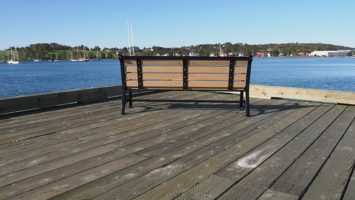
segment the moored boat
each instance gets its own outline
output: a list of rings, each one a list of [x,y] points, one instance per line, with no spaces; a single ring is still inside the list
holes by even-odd
[[[21,63],[19,62],[19,58],[18,53],[16,48],[14,52],[12,48],[10,50],[11,55],[11,59],[7,61],[7,64],[17,64]]]

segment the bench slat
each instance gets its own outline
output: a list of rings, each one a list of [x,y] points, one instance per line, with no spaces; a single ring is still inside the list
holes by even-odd
[[[229,75],[227,74],[189,74],[189,75],[188,79],[192,81],[193,80],[207,80],[205,81],[212,80],[219,80],[224,81],[228,80]],[[246,76],[243,74],[235,74],[234,76],[234,80],[243,81],[247,80],[246,79]]]
[[[173,73],[182,73],[184,67],[180,66],[143,66],[143,73],[148,72],[160,73],[158,72],[166,73],[170,72]],[[188,67],[189,71],[189,72],[196,73],[229,73],[229,67],[217,67],[207,66],[191,67],[192,66]],[[126,71],[129,72],[133,73],[137,73],[137,66],[132,65],[128,65],[127,67],[126,65]],[[235,72],[236,74],[241,73],[246,73],[247,71],[247,67],[235,67]]]
[[[149,73],[144,73],[143,76],[143,80],[149,80],[153,79],[162,80],[182,80],[183,78],[183,74],[178,74],[158,73],[153,73],[155,74]],[[191,72],[188,76],[188,80],[203,80],[208,81],[212,80],[214,81],[218,80],[223,81],[228,80],[228,74],[191,74]],[[235,74],[234,76],[234,80],[237,81],[244,81],[247,79],[246,78],[245,74]],[[127,73],[127,80],[138,80],[137,73]]]
[[[183,61],[181,60],[142,60],[143,67],[144,66],[181,66],[182,68],[183,64]]]
[[[247,67],[248,65],[248,61],[243,61],[239,60],[235,62],[235,66],[238,67]]]
[[[233,73],[238,74],[244,74],[246,76],[245,74],[247,73],[247,67],[236,67],[235,70],[235,72]]]
[[[190,73],[229,73],[229,67],[196,67],[191,67],[191,66],[188,68]],[[247,69],[246,67],[235,67],[235,74],[244,73],[246,73]]]
[[[172,80],[182,80],[183,78],[183,77],[182,73],[178,74],[169,74],[165,73],[165,74],[158,73],[154,74],[150,73],[144,73],[143,76],[143,80],[152,79]],[[127,80],[138,80],[137,73],[127,73]]]
[[[230,61],[228,60],[224,61],[218,60],[192,60],[189,62],[189,66],[197,67],[198,66],[205,66],[203,67],[207,66],[208,68],[208,66],[212,67],[210,66],[217,67],[229,67],[230,63]]]
[[[226,81],[189,81],[188,86],[194,88],[200,88],[204,87],[209,88],[223,88],[228,89],[228,82]],[[245,82],[234,82],[234,88],[244,88],[245,86]]]
[[[125,65],[128,66],[128,65],[137,66],[137,64],[136,60],[124,60]]]
[[[181,60],[142,60],[143,67],[144,66],[181,66],[183,65],[183,61]],[[124,62],[126,66],[137,66],[137,64],[136,60],[125,60]]]
[[[143,88],[178,88],[182,88],[183,86],[183,82],[182,80],[180,81],[143,81]],[[138,82],[136,81],[131,80],[127,80],[127,87],[130,88],[138,88]]]
[[[226,81],[190,81],[188,82],[189,88],[205,88],[210,89],[214,88],[218,89],[227,90],[228,88],[228,82]],[[177,88],[182,89],[183,85],[183,84],[182,80],[177,81],[173,80],[174,81],[144,81],[143,84],[143,88],[149,88],[153,89],[162,88]],[[127,87],[133,89],[139,88],[138,87],[138,82],[135,80],[127,80]],[[234,82],[234,89],[243,88],[245,87],[245,82]]]
[[[142,69],[143,69],[143,73],[148,72],[152,72],[159,73],[157,72],[165,73],[169,73],[167,72],[174,73],[182,73],[183,69],[182,66],[175,67],[167,66],[143,66]],[[137,73],[137,67],[135,66],[127,66],[126,71],[126,72]]]

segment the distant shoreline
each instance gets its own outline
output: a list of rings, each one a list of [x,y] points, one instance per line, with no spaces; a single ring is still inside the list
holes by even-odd
[[[134,49],[135,55],[150,56],[206,56],[231,55],[246,56],[253,55],[256,57],[302,57],[310,54],[315,51],[330,51],[347,50],[351,53],[350,56],[355,55],[355,52],[353,48],[344,46],[318,43],[292,43],[270,44],[257,44],[235,43],[225,42],[227,43],[207,44],[203,44],[178,47],[162,47],[158,46],[146,47],[141,48],[137,46],[133,47]],[[78,59],[84,56],[89,59],[117,59],[119,54],[124,55],[129,55],[129,49],[126,47],[116,48],[102,48],[97,46],[93,48],[90,48],[84,45],[74,46],[70,46],[53,43],[40,43],[22,47],[10,47],[6,50],[0,51],[0,62],[2,59],[6,60],[10,59],[10,49],[18,51],[19,60],[63,60]]]

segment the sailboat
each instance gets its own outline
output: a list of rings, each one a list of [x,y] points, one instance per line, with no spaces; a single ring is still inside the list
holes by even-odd
[[[54,62],[58,62],[59,61],[58,58],[58,53],[56,53],[56,60],[55,58]]]
[[[48,62],[53,62],[54,61],[53,58],[52,53],[50,51],[49,56]]]
[[[69,59],[73,62],[77,62],[76,58],[75,60],[74,58],[72,50],[71,53],[71,59]]]
[[[97,52],[96,52],[96,58],[99,61],[101,60],[101,50],[100,50],[100,54],[99,54],[99,50],[97,49]],[[100,55],[100,56],[99,55]]]
[[[76,61],[83,62],[88,62],[89,60],[87,55],[85,54],[87,54],[85,49],[83,45],[83,57],[80,58]]]
[[[32,61],[34,62],[40,62],[38,54],[38,52],[35,54],[37,54],[37,58]]]
[[[12,48],[10,49],[11,55],[11,59],[6,62],[9,64],[19,64],[19,59],[17,50],[16,48],[14,52]]]

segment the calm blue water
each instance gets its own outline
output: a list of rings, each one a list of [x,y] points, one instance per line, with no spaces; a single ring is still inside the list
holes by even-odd
[[[36,63],[32,62],[23,62],[17,65],[0,64],[0,98],[8,97],[12,96],[25,95],[74,89],[113,85],[116,84],[120,84],[120,67],[118,62],[114,60],[110,60],[108,61],[76,62],[67,61],[51,62],[40,62]]]
[[[345,91],[355,91],[355,58],[265,58],[261,59],[254,59],[252,67],[252,77],[251,84],[259,84],[279,86],[286,86],[307,88],[326,89]]]
[[[85,63],[70,62],[68,61],[50,63],[46,62],[35,63],[31,62],[24,62],[18,65],[14,65],[0,64],[0,98],[15,96],[67,90],[120,84],[120,67],[116,60],[108,61],[93,61]],[[348,91],[355,91],[355,58],[267,58],[259,59],[255,58],[252,67],[252,84],[259,84],[281,86],[286,86],[310,88],[329,89]]]

